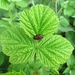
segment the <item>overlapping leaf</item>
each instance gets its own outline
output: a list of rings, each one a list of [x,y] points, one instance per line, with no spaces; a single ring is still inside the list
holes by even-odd
[[[40,40],[38,51],[39,51],[38,55],[41,61],[47,66],[54,67],[59,67],[57,66],[65,62],[66,60],[67,62],[67,60],[70,56],[70,55],[72,52],[73,48],[69,41],[68,41],[64,38],[62,36],[56,35],[55,35],[45,38],[41,41]]]
[[[53,32],[57,29],[58,25],[58,19],[54,12],[53,11],[53,10],[46,6],[42,5],[37,5],[32,7],[30,8],[32,9],[23,11],[22,15],[21,16],[21,24],[23,28],[27,34],[28,35],[31,37],[34,35],[39,34],[43,34],[44,36],[49,35],[53,33],[55,33]]]
[[[3,51],[4,53],[10,56],[11,56],[10,61],[13,63],[22,63],[27,61],[30,56],[34,53],[33,50],[34,50],[33,47],[34,49],[33,40],[28,37],[23,30],[23,29],[16,27],[12,27],[8,29],[1,35],[1,40]]]

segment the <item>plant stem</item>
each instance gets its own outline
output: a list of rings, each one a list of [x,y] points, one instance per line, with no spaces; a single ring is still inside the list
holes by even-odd
[[[35,52],[34,59],[34,70],[36,70],[36,54]]]
[[[37,75],[38,74],[36,66],[36,60],[37,56],[36,58],[37,51],[38,41],[35,41],[35,43],[36,49],[35,47],[36,51],[35,49],[34,61],[34,74],[32,75]]]
[[[34,0],[32,0],[33,7],[35,5]]]
[[[61,7],[57,14],[58,16],[61,15],[62,11],[62,7]]]
[[[35,52],[34,59],[34,74],[32,75],[38,75],[38,72],[36,68],[36,54]]]
[[[72,75],[71,69],[69,73],[71,75]]]
[[[9,20],[10,26],[13,26],[12,21],[12,14],[11,10],[9,10],[10,22]]]
[[[58,0],[56,0],[55,5],[55,11],[57,15],[58,7]]]

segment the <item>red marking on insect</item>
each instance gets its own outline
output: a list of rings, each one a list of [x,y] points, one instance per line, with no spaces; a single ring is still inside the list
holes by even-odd
[[[35,40],[40,40],[44,37],[43,36],[42,34],[38,34],[33,37]]]

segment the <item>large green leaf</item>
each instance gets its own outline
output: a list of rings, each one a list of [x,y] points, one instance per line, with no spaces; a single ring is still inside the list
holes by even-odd
[[[47,66],[54,67],[56,67],[61,64],[67,61],[67,60],[70,56],[70,55],[72,52],[73,48],[69,41],[66,40],[66,39],[59,35],[55,35],[45,38],[43,38],[41,42],[40,40],[38,51],[38,56],[41,61]]]
[[[1,36],[1,40],[3,51],[4,53],[12,57],[10,57],[10,61],[13,63],[23,63],[27,61],[31,56],[33,56],[34,51],[33,53],[34,49],[33,39],[30,39],[25,33],[22,28],[16,27],[11,27],[5,31],[4,32]]]
[[[0,74],[1,75],[27,75],[23,73],[25,72],[22,71],[18,72],[14,71],[10,72],[4,74]]]
[[[45,36],[48,35],[52,35],[50,34],[55,33],[53,32],[57,29],[59,21],[58,20],[58,19],[53,10],[46,6],[39,4],[41,5],[37,5],[30,8],[32,9],[23,11],[22,15],[21,16],[21,24],[27,35],[29,35],[31,38],[33,35],[40,34],[41,34]]]

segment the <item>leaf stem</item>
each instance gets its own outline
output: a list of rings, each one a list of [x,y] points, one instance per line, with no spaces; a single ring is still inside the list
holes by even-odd
[[[34,59],[34,70],[36,70],[36,54],[35,52]]]
[[[72,75],[71,69],[69,73],[71,75]]]
[[[58,16],[61,15],[62,11],[62,6],[59,11],[57,13]]]
[[[10,26],[13,26],[12,21],[12,13],[10,9],[9,11],[10,21],[9,22]]]
[[[34,74],[32,75],[38,75],[38,72],[36,68],[36,54],[35,52],[34,59]]]
[[[55,11],[57,15],[58,9],[58,0],[56,0],[55,5]]]
[[[34,0],[32,0],[33,7],[35,5]]]
[[[36,58],[37,51],[38,41],[35,41],[35,43],[36,49],[35,47],[36,51],[35,49],[34,61],[34,74],[32,75],[37,75],[38,74],[36,66],[36,60],[37,56]]]

